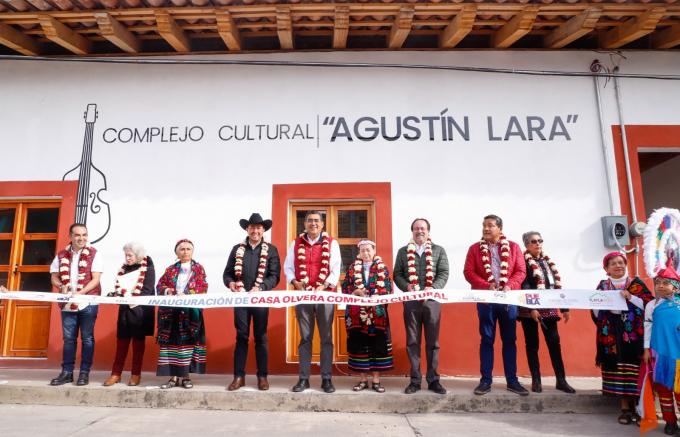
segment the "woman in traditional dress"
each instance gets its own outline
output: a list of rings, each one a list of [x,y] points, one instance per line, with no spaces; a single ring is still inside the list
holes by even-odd
[[[602,394],[620,397],[621,414],[618,418],[618,422],[625,425],[638,421],[639,417],[635,412],[635,402],[639,394],[638,387],[639,367],[643,353],[644,339],[644,307],[654,297],[639,277],[629,278],[627,274],[627,260],[622,252],[613,252],[606,255],[603,260],[603,266],[609,277],[598,284],[597,290],[619,290],[627,302],[627,311],[611,310],[593,310],[592,315],[597,327],[596,342],[597,346],[596,365],[602,369]]]
[[[522,325],[525,339],[526,353],[532,379],[532,391],[540,393],[542,389],[540,366],[538,354],[539,346],[538,326],[540,325],[548,348],[552,365],[556,378],[556,389],[569,393],[575,393],[574,389],[567,383],[558,330],[558,323],[561,319],[560,312],[566,324],[569,320],[570,314],[568,309],[531,309],[524,307],[519,307],[518,318]],[[522,285],[522,289],[542,290],[547,289],[561,289],[561,278],[556,265],[543,251],[543,240],[541,234],[535,231],[523,233],[523,241],[526,249],[524,253],[527,275]]]
[[[386,305],[366,306],[347,305],[345,316],[347,333],[348,365],[349,369],[360,374],[360,382],[352,388],[355,392],[368,388],[368,373],[372,373],[372,381],[371,388],[378,393],[383,393],[385,389],[380,382],[380,373],[393,369],[392,348],[388,314]],[[342,293],[365,297],[392,294],[392,286],[388,270],[381,258],[376,255],[376,247],[374,242],[367,240],[358,242],[359,252],[358,257],[348,268],[342,287]]]
[[[160,347],[157,371],[158,376],[171,376],[170,380],[159,387],[166,389],[180,385],[187,389],[193,388],[193,384],[189,376],[190,373],[204,374],[206,370],[206,351],[205,328],[202,310],[197,308],[181,308],[159,307],[158,314],[158,329],[157,340]],[[194,244],[189,240],[184,239],[177,242],[175,249],[178,261],[167,268],[157,284],[157,294],[168,295],[197,294],[206,293],[208,289],[205,271],[203,267],[193,259]]]
[[[154,306],[119,305],[117,324],[117,338],[115,358],[112,368],[111,376],[104,382],[103,386],[110,386],[121,381],[121,377],[130,344],[132,343],[132,358],[131,375],[128,386],[136,386],[140,383],[146,336],[154,336],[154,326],[155,310]],[[147,255],[143,246],[136,242],[130,242],[123,246],[125,261],[117,274],[114,290],[109,296],[122,296],[126,297],[155,294],[155,272],[152,259]]]

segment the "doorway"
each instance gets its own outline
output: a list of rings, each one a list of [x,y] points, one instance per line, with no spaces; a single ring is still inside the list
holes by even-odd
[[[8,201],[0,203],[0,285],[4,285],[10,290],[33,291],[51,291],[49,267],[56,252],[61,202],[57,201]],[[48,348],[51,304],[43,302],[0,300],[0,357],[46,357]]]
[[[680,151],[675,152],[662,150],[659,151],[640,149],[638,158],[640,170],[642,190],[646,215],[649,217],[654,210],[663,207],[680,209]]]
[[[272,231],[272,242],[284,254],[294,238],[303,230],[304,211],[312,209],[322,209],[326,215],[325,226],[330,235],[337,238],[341,251],[343,264],[347,266],[357,254],[356,243],[363,238],[370,238],[377,243],[377,250],[391,272],[392,268],[392,221],[391,184],[387,182],[351,182],[347,183],[324,183],[276,184],[272,186],[272,217],[274,224]],[[276,343],[283,345],[280,350],[287,363],[298,363],[297,349],[299,341],[294,311],[287,310],[273,313],[270,318],[270,324],[283,323],[283,339],[280,343],[272,341],[272,346]],[[347,362],[344,319],[344,310],[336,311],[336,320],[333,327],[334,353],[334,362],[339,363]],[[318,342],[313,347],[314,361],[318,362],[319,347]]]
[[[358,254],[357,244],[360,240],[367,239],[375,240],[375,206],[373,201],[330,201],[326,200],[321,202],[290,202],[291,227],[290,225],[289,244],[304,231],[304,217],[308,211],[320,211],[325,225],[324,231],[338,242],[340,249],[342,261],[341,275],[335,290],[340,292],[347,266],[351,264]],[[344,327],[344,307],[336,306],[333,328],[334,355],[333,363],[346,363],[348,357],[346,347],[346,331]],[[299,362],[297,347],[300,341],[300,337],[294,307],[289,307],[287,313],[287,362]],[[316,325],[312,350],[312,362],[319,362],[320,356],[320,345],[318,331]]]

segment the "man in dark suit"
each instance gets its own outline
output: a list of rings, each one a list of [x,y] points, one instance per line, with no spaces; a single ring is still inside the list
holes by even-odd
[[[272,227],[272,220],[263,220],[260,214],[253,213],[248,220],[240,219],[240,225],[248,234],[246,239],[232,248],[223,276],[224,284],[233,292],[254,292],[271,290],[278,284],[280,275],[280,260],[277,248],[263,239],[264,233]],[[269,390],[269,384],[267,379],[268,371],[268,347],[267,330],[269,307],[235,307],[234,312],[234,322],[237,334],[234,355],[234,379],[227,389],[231,391],[236,390],[245,385],[245,370],[248,348],[250,325],[252,320],[255,342],[255,349],[257,366],[258,390]]]

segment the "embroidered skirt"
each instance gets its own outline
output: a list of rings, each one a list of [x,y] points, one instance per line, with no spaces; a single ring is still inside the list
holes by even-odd
[[[623,363],[618,363],[615,369],[608,370],[602,369],[602,390],[604,395],[623,396],[639,396],[639,392],[638,383],[640,366],[635,364]]]
[[[202,344],[194,345],[161,345],[160,349],[157,370],[157,376],[175,376],[182,377],[186,376],[190,373],[204,374],[206,371],[206,346]]]
[[[356,330],[350,330],[347,337],[348,359],[348,366],[350,370],[357,372],[383,372],[393,369],[393,365],[392,346],[389,331],[376,330],[369,334]]]
[[[202,310],[186,308],[166,308],[160,307],[158,313],[158,334],[157,339],[160,349],[157,370],[157,376],[186,376],[190,373],[197,373],[202,374],[206,372],[206,348],[205,329]]]

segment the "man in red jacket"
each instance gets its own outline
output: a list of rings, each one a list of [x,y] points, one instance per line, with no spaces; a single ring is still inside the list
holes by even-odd
[[[516,289],[521,289],[521,285],[526,275],[526,269],[522,252],[518,244],[507,239],[502,232],[503,223],[501,218],[495,215],[484,216],[482,239],[470,246],[465,260],[464,275],[473,289],[500,292]],[[500,325],[504,369],[508,390],[523,396],[528,395],[528,391],[520,384],[516,375],[516,329],[517,307],[512,305],[477,303],[481,341],[480,348],[480,364],[481,378],[480,383],[473,392],[479,396],[491,391],[496,323]]]

